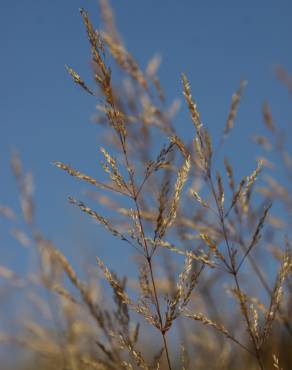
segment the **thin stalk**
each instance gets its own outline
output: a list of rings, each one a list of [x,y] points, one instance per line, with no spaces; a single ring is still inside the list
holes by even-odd
[[[155,281],[153,271],[152,263],[152,259],[149,257],[147,260],[150,272],[151,280],[153,288],[155,302],[157,302],[155,304],[160,323],[160,330],[163,340],[166,356],[169,369],[169,370],[173,369],[171,367],[170,357],[169,354],[167,341],[166,338],[166,334],[163,327],[163,323],[160,306],[157,293]]]
[[[223,210],[221,206],[219,205],[215,189],[210,170],[208,170],[207,175],[207,179],[208,179],[212,194],[215,200],[218,212],[223,235],[226,246],[227,246],[230,263],[229,265],[226,260],[225,263],[228,266],[233,277],[240,297],[240,302],[243,306],[242,312],[246,322],[247,326],[248,332],[252,341],[254,349],[254,356],[256,357],[258,365],[261,370],[264,370],[264,366],[262,362],[259,349],[257,343],[256,339],[252,332],[250,319],[247,312],[245,302],[241,299],[242,295],[238,279],[238,268],[236,268],[234,258],[233,259],[225,223],[225,218]]]
[[[149,268],[154,297],[155,302],[155,306],[159,320],[160,326],[160,332],[162,336],[167,362],[169,370],[172,370],[167,341],[166,338],[166,334],[164,328],[160,305],[157,292],[152,263],[152,255],[150,255],[148,246],[145,235],[140,209],[138,202],[138,198],[139,194],[136,189],[133,173],[130,169],[130,165],[125,144],[125,143],[120,137],[120,141],[125,160],[128,171],[131,189],[132,191],[132,198],[134,201],[137,213],[139,223],[141,231],[141,235],[143,242],[145,255]]]
[[[138,216],[138,218],[141,230],[141,234],[145,249],[146,254],[146,258],[149,268],[151,280],[154,296],[155,301],[155,305],[159,320],[160,324],[160,330],[163,340],[166,356],[169,369],[170,370],[172,369],[170,359],[167,342],[166,338],[166,334],[164,330],[163,320],[162,318],[160,305],[157,292],[155,280],[153,271],[152,260],[152,256],[149,255],[149,250],[145,236],[144,229],[141,216],[139,205],[136,196],[134,199]]]

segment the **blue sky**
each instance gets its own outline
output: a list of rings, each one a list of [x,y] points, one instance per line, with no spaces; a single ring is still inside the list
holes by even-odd
[[[100,142],[98,129],[92,122],[91,118],[95,110],[95,102],[74,85],[66,73],[64,65],[69,64],[90,82],[89,48],[78,8],[85,7],[98,26],[99,20],[97,1],[68,0],[6,1],[2,0],[0,16],[1,72],[0,97],[0,148],[0,203],[17,206],[16,188],[10,175],[9,160],[12,148],[20,153],[26,168],[32,170],[36,184],[37,217],[40,228],[70,256],[74,255],[81,242],[96,254],[107,256],[110,237],[100,229],[96,229],[87,219],[72,211],[66,200],[68,195],[77,194],[83,186],[54,168],[50,163],[54,160],[61,160],[99,177],[97,146]],[[257,150],[250,143],[250,134],[262,132],[261,106],[264,100],[270,101],[276,119],[282,127],[288,127],[291,114],[288,94],[275,78],[274,67],[279,64],[292,71],[292,51],[290,46],[292,2],[287,0],[279,2],[268,0],[236,2],[229,0],[215,1],[169,0],[112,1],[117,23],[126,45],[144,68],[154,54],[159,53],[162,57],[161,82],[169,100],[182,95],[180,76],[183,71],[187,74],[203,120],[215,137],[221,132],[225,124],[232,94],[238,87],[240,79],[246,79],[248,83],[231,141],[227,143],[227,152],[231,155],[233,163],[240,163],[236,169],[239,177],[248,174],[254,167],[254,160]],[[1,220],[0,250],[4,262],[19,269],[22,253],[19,249],[10,247],[11,240],[1,234],[8,224]],[[187,132],[192,127],[184,106],[184,112],[177,117],[176,125]],[[127,269],[127,260],[118,260]]]

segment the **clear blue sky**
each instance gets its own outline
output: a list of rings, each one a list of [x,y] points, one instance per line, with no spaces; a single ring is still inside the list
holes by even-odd
[[[88,80],[90,76],[88,43],[78,10],[79,6],[87,9],[98,26],[99,19],[97,1],[85,0],[1,0],[0,24],[1,66],[0,101],[0,181],[0,203],[17,206],[16,189],[9,173],[8,162],[12,148],[17,149],[23,159],[25,167],[31,169],[35,177],[39,227],[69,254],[73,254],[81,239],[106,255],[104,244],[110,240],[100,228],[94,228],[87,218],[72,213],[66,199],[68,195],[78,195],[82,185],[61,173],[50,164],[54,160],[62,160],[99,177],[97,154],[98,131],[89,118],[94,114],[95,102],[74,85],[64,69],[64,64],[69,64]],[[290,0],[275,1],[269,0],[248,1],[214,0],[162,0],[112,1],[118,27],[128,48],[144,67],[154,54],[159,53],[163,59],[160,76],[169,100],[181,94],[180,72],[186,72],[192,85],[193,94],[198,104],[203,119],[215,137],[224,127],[232,93],[237,89],[240,79],[244,78],[249,82],[241,105],[232,140],[227,147],[233,159],[241,164],[237,170],[240,177],[249,173],[254,166],[255,148],[249,144],[251,133],[262,131],[261,105],[266,98],[270,101],[275,116],[280,125],[287,126],[291,112],[288,94],[274,77],[274,65],[281,64],[291,72],[292,68],[291,36],[292,32],[292,4]],[[1,220],[0,252],[4,262],[12,266],[19,260],[19,249],[10,249],[10,240],[1,234],[7,225]],[[187,129],[191,126],[186,113],[179,116],[176,124]],[[101,244],[94,241],[98,235],[102,238]],[[127,260],[118,262],[126,266]]]

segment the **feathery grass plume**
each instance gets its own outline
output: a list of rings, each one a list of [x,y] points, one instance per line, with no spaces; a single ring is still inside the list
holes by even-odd
[[[281,366],[280,368],[279,361],[278,357],[274,354],[273,355],[273,367],[277,370],[283,370],[283,369]]]
[[[247,213],[248,211],[250,198],[251,194],[251,190],[258,176],[262,169],[263,163],[262,165],[262,161],[258,161],[257,167],[256,168],[252,173],[251,175],[246,178],[246,183],[244,191],[243,190],[241,198],[242,204],[242,209],[244,213]]]
[[[94,95],[92,91],[89,89],[85,83],[81,78],[72,68],[67,65],[65,65],[65,67],[70,76],[71,76],[76,84],[77,84],[88,93],[91,95]]]
[[[155,161],[151,161],[147,164],[146,173],[148,176],[153,172],[158,171],[159,169],[164,167],[168,165],[169,163],[168,159],[167,161],[167,156],[172,152],[174,145],[174,143],[170,143],[169,145],[165,146],[163,146],[158,155]]]
[[[256,297],[249,296],[248,299],[248,300],[251,305],[252,306],[258,310],[259,312],[264,313],[266,312],[266,306]]]
[[[127,72],[132,78],[138,82],[141,87],[147,91],[148,89],[148,85],[143,73],[140,69],[137,63],[134,59],[132,55],[128,53],[122,44],[118,42],[114,39],[107,33],[103,33],[103,37],[104,41],[107,45],[111,54],[119,66]]]
[[[97,262],[99,267],[103,272],[104,276],[111,286],[117,296],[120,297],[121,301],[129,307],[132,310],[143,316],[149,323],[159,329],[161,327],[157,321],[157,317],[152,314],[148,306],[144,305],[144,302],[140,302],[137,304],[133,303],[129,296],[125,291],[124,288],[113,274],[109,270],[104,264],[99,257],[96,257]]]
[[[271,189],[273,193],[274,194],[279,198],[288,203],[289,203],[289,193],[288,189],[287,189],[276,180],[273,178],[269,176],[265,176],[265,181]],[[275,196],[271,197],[274,198],[274,197]]]
[[[212,327],[234,342],[239,345],[247,351],[250,352],[248,348],[247,348],[242,344],[231,334],[229,332],[222,324],[219,324],[211,320],[203,314],[201,313],[193,313],[188,311],[184,313],[184,317],[190,318],[196,321],[200,322],[204,325]]]
[[[270,168],[268,169],[273,169],[275,167],[274,163],[267,159],[267,158],[263,156],[259,156],[258,155],[257,160],[262,162],[263,167]]]
[[[283,284],[289,273],[291,273],[292,268],[292,264],[291,251],[287,249],[284,253],[280,269],[276,278],[274,288],[272,293],[269,307],[266,313],[265,320],[262,337],[262,344],[265,343],[270,333],[273,321],[274,321],[276,313],[280,303],[281,298],[283,294]]]
[[[145,300],[142,299],[138,301],[137,305],[134,306],[133,310],[139,314],[142,315],[145,320],[151,325],[155,328],[161,331],[161,324],[160,319],[158,315],[152,312],[148,304]]]
[[[112,332],[113,337],[117,340],[122,349],[123,349],[127,350],[130,356],[137,366],[142,369],[146,370],[150,370],[146,362],[141,353],[134,348],[134,346],[129,339],[123,338],[125,337],[121,334],[117,336]]]
[[[255,340],[259,347],[260,338],[259,325],[259,320],[258,313],[256,309],[252,303],[250,306],[250,310],[252,314],[252,320],[251,325],[252,323],[251,329],[253,333]]]
[[[58,250],[43,241],[40,241],[45,248],[49,248],[48,251],[60,264],[73,285],[77,288],[81,296],[84,303],[88,308],[91,315],[106,335],[108,336],[108,331],[105,325],[104,317],[104,313],[102,311],[98,306],[92,299],[90,293],[86,287],[78,278],[76,273],[64,255]]]
[[[207,130],[207,129],[204,130],[204,134],[205,152],[206,152],[205,154],[207,166],[209,167],[211,166],[211,162],[213,153],[212,144],[211,138]]]
[[[122,368],[126,370],[133,370],[133,368],[132,364],[126,361],[122,361],[121,364]]]
[[[262,215],[258,223],[254,233],[252,237],[252,239],[241,260],[238,265],[237,270],[238,272],[246,258],[250,253],[253,248],[257,245],[261,237],[261,231],[264,226],[264,223],[265,221],[272,204],[269,204],[264,210]]]
[[[148,301],[152,303],[153,305],[155,302],[155,301],[152,290],[151,290],[149,278],[149,268],[147,268],[147,265],[142,265],[140,268],[139,280],[140,290],[140,300]]]
[[[16,152],[13,153],[11,160],[11,166],[20,194],[20,199],[23,216],[25,221],[28,225],[32,225],[33,221],[34,213],[33,194],[34,190],[34,186],[32,174],[29,172],[24,173],[22,168],[22,164],[20,158]]]
[[[196,136],[194,142],[196,152],[200,161],[199,164],[202,169],[208,172],[210,171],[212,155],[213,153],[211,139],[210,135],[206,129],[202,132],[203,125],[201,121],[199,111],[198,113],[197,107],[192,98],[190,87],[187,77],[183,73],[182,77],[183,89],[183,93],[185,97],[191,116],[194,125],[196,130]]]
[[[223,215],[224,209],[223,211],[224,202],[224,198],[225,198],[224,194],[224,190],[221,176],[219,172],[217,172],[217,178],[218,196],[219,205],[220,207]]]
[[[23,174],[23,170],[21,161],[19,156],[17,152],[14,151],[12,155],[11,162],[11,166],[13,174],[17,180],[21,178]]]
[[[127,242],[131,245],[133,244],[121,233],[112,226],[109,221],[90,208],[86,206],[83,202],[79,201],[78,201],[72,197],[69,197],[69,202],[77,206],[84,212],[91,216],[93,219],[97,221],[107,229],[113,236],[117,237],[122,240]]]
[[[245,178],[241,180],[236,191],[234,193],[232,199],[231,204],[229,208],[226,212],[225,214],[225,218],[228,217],[229,214],[231,210],[235,207],[237,214],[239,214],[239,211],[236,206],[238,201],[240,200],[243,193],[244,185],[246,184],[246,180]]]
[[[113,291],[114,295],[114,301],[116,305],[116,309],[113,313],[114,316],[118,326],[119,326],[121,331],[129,338],[131,337],[130,332],[130,318],[128,305],[125,302],[118,289],[114,289]],[[114,277],[115,281],[117,281],[122,290],[125,291],[126,289],[127,278],[125,276],[123,279],[119,279],[115,273],[112,273],[113,277]]]
[[[138,338],[140,333],[140,323],[136,323],[136,324],[133,330],[132,331],[132,340],[131,338],[132,343],[136,344],[138,342]]]
[[[16,220],[16,215],[14,211],[9,207],[8,206],[0,205],[0,215],[10,220]]]
[[[175,144],[171,142],[168,146],[163,146],[155,161],[150,160],[147,164],[145,171],[145,175],[139,187],[136,195],[138,196],[142,190],[143,187],[146,182],[152,174],[160,169],[164,168],[168,166],[169,166],[169,160],[167,159],[168,155],[172,152],[174,145]]]
[[[198,137],[196,136],[193,142],[197,156],[198,157],[196,161],[197,167],[201,169],[203,171],[205,171],[207,168],[208,162],[207,164],[206,158],[204,154],[204,149]]]
[[[41,354],[43,356],[56,356],[59,351],[57,344],[53,340],[53,338],[50,338],[49,331],[35,322],[31,321],[25,321],[24,328],[26,332],[26,336],[24,336],[17,338],[13,338],[14,341],[15,339],[18,343],[34,352]]]
[[[175,144],[178,148],[186,160],[190,155],[190,153],[189,151],[186,147],[182,140],[176,135],[174,135],[170,137],[171,142]]]
[[[115,18],[112,9],[108,0],[99,0],[100,7],[102,19],[106,29],[107,32],[117,43],[120,39],[120,37],[117,29],[115,23]]]
[[[79,179],[83,180],[88,183],[97,187],[97,188],[106,189],[119,193],[126,195],[126,193],[122,192],[120,189],[98,181],[90,176],[84,174],[74,169],[68,165],[61,162],[56,161],[52,163],[56,166],[56,167],[61,169],[68,173],[70,175]]]
[[[161,63],[161,57],[158,55],[153,55],[155,56],[149,60],[145,73],[147,77],[152,82],[155,88],[159,98],[161,102],[165,102],[165,95],[162,89],[159,78],[157,76],[157,71]]]
[[[282,229],[284,229],[286,225],[284,221],[284,220],[281,219],[277,217],[270,215],[269,214],[268,220],[267,220],[269,224],[275,228]]]
[[[110,124],[115,130],[116,131],[121,142],[124,147],[127,133],[125,125],[124,116],[121,112],[117,110],[113,102],[111,102],[111,107],[107,107],[106,109],[107,115],[108,120]]]
[[[192,189],[191,188],[190,192],[194,197],[202,206],[206,208],[210,208],[210,207],[200,196],[197,192]]]
[[[243,292],[240,288],[238,284],[236,284],[236,288],[233,289],[233,292],[239,303],[241,312],[244,319],[245,319],[246,325],[246,329],[250,337],[253,346],[256,353],[256,357],[260,356],[259,355],[259,343],[255,337],[252,322],[250,316],[250,311],[248,305],[248,298],[247,294]],[[261,362],[260,359],[258,359],[259,364],[259,366]],[[236,278],[237,283],[238,283],[237,277]]]
[[[179,277],[177,285],[177,297],[179,297],[175,299],[179,300],[182,296],[183,297],[185,292],[184,291],[186,282],[188,278],[191,271],[193,261],[192,260],[190,257],[191,256],[186,256],[184,264],[184,268],[182,272],[179,275]]]
[[[138,214],[138,212],[131,209],[128,214],[131,219],[132,219],[133,223],[133,227],[129,229],[129,231],[128,232],[132,239],[136,241],[143,250],[145,246],[143,243],[142,236],[142,229],[140,221]],[[142,217],[144,220],[145,216],[144,218],[141,214],[140,212],[140,218]]]
[[[272,116],[269,106],[267,102],[265,102],[263,106],[262,111],[264,122],[265,125],[267,129],[271,131],[271,132],[275,132],[276,127],[275,126]]]
[[[63,297],[67,300],[77,305],[80,305],[81,307],[81,302],[80,302],[67,290],[63,287],[58,285],[53,285],[52,288],[53,292],[54,291],[62,297]]]
[[[155,78],[160,65],[161,65],[161,56],[159,55],[154,55],[150,60],[146,68],[146,75],[150,78]]]
[[[113,289],[116,295],[117,295],[121,298],[122,302],[128,305],[132,305],[132,303],[129,297],[125,291],[124,287],[118,280],[108,269],[101,260],[100,258],[96,257],[97,262],[99,267],[102,271],[107,281],[109,282]]]
[[[69,263],[65,256],[58,250],[54,248],[49,244],[44,245],[45,241],[43,241],[43,246],[47,249],[48,253],[58,261],[66,273],[73,284],[77,287],[81,286],[81,284],[78,279],[77,275],[74,270],[72,266]]]
[[[201,233],[200,232],[200,237],[207,245],[210,249],[215,255],[216,257],[222,261],[226,260],[225,259],[224,257],[218,249],[216,244],[207,234]]]
[[[31,239],[26,233],[19,229],[13,228],[11,231],[11,233],[13,236],[22,246],[27,248],[28,247],[32,246],[32,244],[33,244]]]
[[[283,154],[283,160],[286,167],[286,168],[291,169],[292,167],[292,158],[290,154],[286,151],[284,151]]]
[[[88,357],[82,357],[80,360],[81,364],[85,365],[87,368],[95,370],[107,370],[108,368],[107,366],[101,363],[97,362],[93,360]]]
[[[193,261],[190,256],[186,256],[183,271],[179,274],[178,281],[176,287],[176,291],[173,298],[168,298],[166,316],[165,320],[164,331],[167,332],[171,327],[174,321],[180,314],[187,301],[186,296],[190,297],[190,293],[186,291],[186,286],[191,270]]]
[[[292,93],[292,79],[291,75],[289,75],[288,71],[282,66],[277,66],[275,71],[276,73],[276,75],[279,80],[288,90],[291,95]]]
[[[192,120],[195,126],[196,132],[197,135],[202,145],[203,141],[201,130],[203,126],[200,119],[200,115],[197,109],[197,107],[192,98],[191,92],[190,85],[185,74],[183,74],[182,77],[183,88],[183,92],[191,114]]]
[[[97,262],[104,275],[104,276],[111,286],[114,291],[115,291],[115,295],[119,296],[122,302],[127,305],[129,309],[133,310],[144,317],[150,324],[159,329],[160,325],[156,316],[152,314],[148,306],[144,301],[140,301],[137,305],[133,302],[125,291],[124,288],[111,272],[108,269],[101,260],[100,258],[96,257]]]
[[[183,271],[179,274],[178,281],[176,285],[176,290],[174,293],[172,298],[168,298],[167,303],[167,308],[165,320],[164,331],[167,332],[171,327],[174,322],[183,312],[183,311],[187,306],[190,300],[192,293],[205,266],[205,264],[201,265],[198,270],[194,269],[193,260],[188,254],[185,259],[184,267]]]
[[[165,94],[163,90],[162,89],[160,81],[157,77],[153,79],[153,84],[155,87],[159,97],[160,101],[163,102],[165,101]],[[159,363],[157,363],[157,366],[159,366]]]
[[[25,285],[25,280],[20,277],[20,276],[10,269],[6,268],[8,267],[2,266],[0,264],[0,277],[3,279],[7,280],[8,282],[14,286],[19,287],[24,287]]]
[[[255,321],[252,323],[250,316],[250,312],[247,305],[248,296],[241,290],[238,276],[238,272],[245,259],[249,254],[251,249],[257,242],[260,236],[260,232],[263,226],[269,207],[265,208],[263,215],[260,220],[257,228],[254,234],[249,248],[245,249],[245,253],[238,266],[236,262],[236,251],[230,244],[230,239],[228,230],[226,228],[226,213],[224,216],[223,210],[214,186],[211,171],[207,171],[207,179],[209,183],[211,191],[217,206],[221,230],[222,228],[222,235],[228,251],[229,262],[223,261],[227,268],[226,272],[230,273],[234,280],[236,287],[233,291],[239,302],[242,315],[245,320],[247,330],[249,334],[253,347],[256,360],[260,369],[263,370],[264,368],[261,355],[258,330],[257,332]],[[260,169],[258,167],[247,180],[247,184],[245,190],[245,204],[247,207],[250,194],[251,188],[255,180]],[[222,187],[219,183],[218,188]],[[216,179],[220,184],[220,180]]]
[[[154,242],[155,242],[157,238],[161,238],[164,226],[164,218],[167,205],[167,202],[170,188],[169,185],[169,178],[165,177],[159,193],[159,197],[158,199],[159,203],[159,207],[157,216],[156,221],[156,226],[154,232]]]
[[[233,174],[233,170],[230,163],[229,162],[227,157],[225,157],[224,160],[224,164],[225,168],[228,178],[229,182],[229,186],[232,192],[234,193],[235,187],[234,177]]]
[[[117,187],[125,191],[128,191],[127,186],[122,176],[119,171],[117,166],[116,161],[102,146],[100,150],[103,154],[107,162],[107,164],[102,162],[102,166],[104,170],[108,173],[110,177]]]
[[[94,76],[97,83],[100,87],[103,94],[105,98],[107,103],[112,107],[114,103],[114,97],[111,85],[111,71],[106,66],[103,60],[103,56],[105,52],[104,43],[100,33],[96,32],[93,27],[90,21],[87,13],[84,9],[80,9],[80,13],[82,17],[87,33],[89,42],[91,46],[93,65],[94,63],[95,72]]]
[[[182,370],[188,370],[190,367],[190,361],[187,350],[186,349],[184,345],[182,343],[181,345],[181,362]]]
[[[252,140],[253,138],[253,141],[263,148],[265,151],[270,152],[272,149],[272,145],[269,141],[267,137],[262,135],[253,135]]]
[[[170,227],[174,222],[176,218],[177,211],[182,191],[184,185],[187,180],[189,171],[190,171],[191,163],[190,157],[188,157],[185,161],[183,165],[180,169],[177,176],[177,180],[175,185],[175,189],[169,212],[166,218],[164,219],[163,226],[161,229],[162,230],[160,236],[161,238],[165,233],[166,229]]]
[[[176,247],[176,246],[164,240],[160,240],[155,241],[157,242],[152,241],[152,243],[160,247],[163,247],[168,249],[169,250],[174,252],[179,255],[187,257],[191,257],[193,260],[201,262],[209,266],[210,267],[215,267],[214,263],[210,260],[207,254],[205,254],[202,250],[200,255],[197,255],[191,251],[185,251]],[[151,239],[146,239],[151,242]]]
[[[224,137],[226,137],[230,132],[232,130],[237,113],[239,104],[242,97],[243,92],[247,84],[247,81],[240,81],[240,86],[236,93],[232,95],[232,100],[226,124],[224,131]]]
[[[87,33],[88,39],[91,45],[94,50],[91,52],[95,53],[96,49],[101,49],[101,51],[104,51],[103,41],[98,32],[96,31],[95,30],[88,16],[88,13],[82,8],[79,9],[79,10],[83,20]]]

